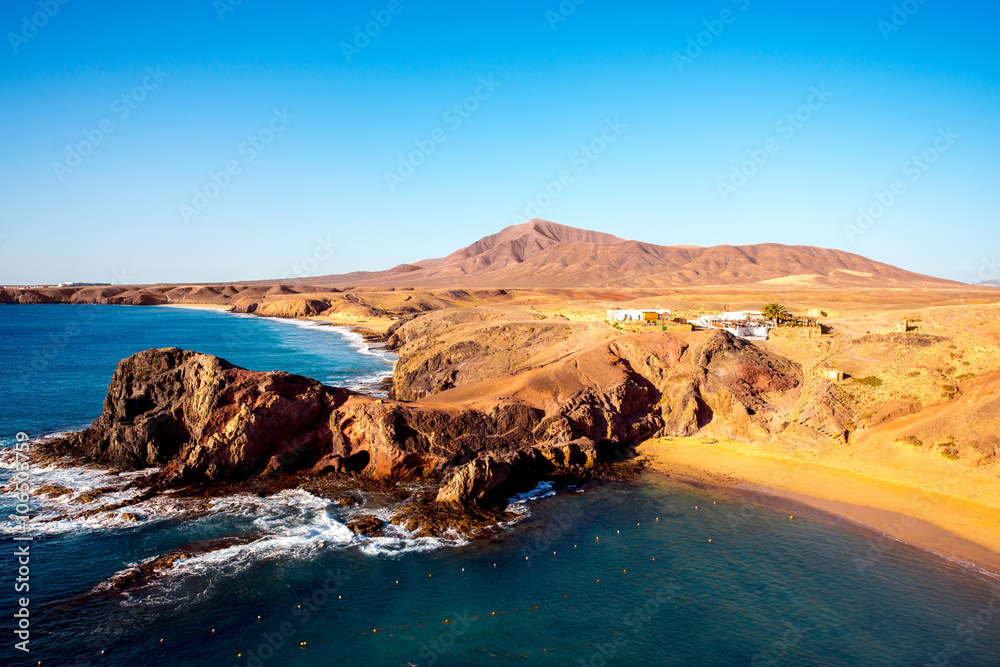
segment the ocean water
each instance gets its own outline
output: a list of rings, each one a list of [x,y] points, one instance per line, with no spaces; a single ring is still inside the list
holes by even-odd
[[[251,370],[280,370],[305,375],[331,385],[363,390],[372,388],[380,380],[391,375],[391,353],[367,349],[362,338],[346,329],[322,326],[312,322],[268,319],[204,309],[57,304],[51,305],[0,306],[0,383],[7,398],[0,403],[0,436],[7,443],[18,430],[36,437],[61,430],[81,428],[98,416],[111,377],[118,361],[143,349],[172,346],[213,354]]]
[[[397,530],[382,538],[357,538],[344,525],[353,513],[392,511],[383,498],[366,494],[362,508],[337,507],[300,490],[269,497],[233,496],[192,512],[154,501],[86,518],[58,519],[69,509],[91,508],[131,494],[122,488],[90,503],[34,498],[32,508],[30,655],[14,650],[15,570],[11,494],[0,495],[0,591],[0,615],[8,619],[0,652],[0,665],[257,665],[413,665],[1000,665],[1000,589],[996,580],[899,544],[866,535],[818,515],[802,514],[737,495],[676,484],[648,473],[629,481],[562,486],[547,484],[514,499],[519,518],[482,541],[419,539]],[[82,426],[99,414],[104,391],[118,358],[147,347],[174,345],[212,352],[248,368],[289,370],[341,385],[368,383],[389,367],[387,361],[334,331],[210,312],[155,308],[0,306],[0,433],[8,447],[19,430],[37,436]],[[126,595],[106,589],[109,578],[178,548],[194,554]],[[129,478],[87,469],[37,469],[33,483],[61,483],[79,490],[125,486]],[[10,454],[0,454],[0,485],[10,480]]]

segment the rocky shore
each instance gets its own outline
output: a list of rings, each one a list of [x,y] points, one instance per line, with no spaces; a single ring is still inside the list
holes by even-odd
[[[252,372],[212,356],[173,348],[146,350],[121,361],[113,375],[100,417],[84,431],[43,443],[44,455],[126,470],[159,469],[132,482],[152,494],[189,487],[250,488],[272,480],[301,485],[310,480],[334,480],[343,488],[376,484],[397,489],[416,482],[423,485],[394,521],[431,533],[459,526],[469,531],[497,519],[509,497],[549,478],[584,478],[609,472],[608,465],[631,459],[635,445],[650,437],[706,432],[729,436],[760,437],[789,429],[784,415],[798,396],[802,376],[796,364],[721,332],[620,336],[602,324],[541,321],[521,311],[487,312],[472,309],[435,312],[398,322],[389,332],[388,345],[399,352],[390,400],[377,399],[284,372]],[[370,520],[351,529],[374,535],[379,527]]]

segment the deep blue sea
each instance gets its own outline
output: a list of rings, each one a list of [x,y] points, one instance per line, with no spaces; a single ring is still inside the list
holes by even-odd
[[[186,518],[156,501],[83,519],[53,520],[68,510],[95,507],[133,492],[113,491],[89,505],[34,497],[29,593],[15,593],[14,499],[6,485],[0,498],[0,639],[1,665],[207,666],[460,665],[949,665],[1000,666],[1000,590],[996,581],[910,548],[867,535],[818,515],[811,517],[730,493],[697,489],[646,473],[630,481],[559,487],[544,484],[512,506],[522,516],[485,541],[416,539],[398,530],[382,538],[356,538],[343,524],[353,512],[301,491],[217,499],[198,518]],[[80,428],[97,417],[116,361],[142,348],[176,346],[216,354],[248,369],[283,369],[338,385],[367,387],[390,370],[389,357],[334,329],[185,309],[46,305],[0,307],[0,439],[8,449],[19,431],[34,437]],[[108,577],[180,547],[226,538],[237,540],[182,561],[162,577],[120,596],[100,592]],[[129,477],[82,469],[35,469],[32,484],[59,483],[78,490],[124,486]],[[14,650],[17,598],[30,595],[30,654]],[[12,458],[1,454],[0,486],[10,481]]]

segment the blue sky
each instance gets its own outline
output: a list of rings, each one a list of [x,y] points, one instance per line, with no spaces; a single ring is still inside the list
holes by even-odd
[[[811,3],[755,0],[637,3],[590,0],[448,3],[425,0],[381,0],[346,3],[185,0],[120,3],[74,0],[11,0],[0,9],[1,44],[0,283],[225,281],[375,269],[441,255],[531,215],[655,243],[705,245],[774,242],[839,248],[933,275],[969,281],[1000,252],[996,155],[1000,152],[1000,63],[994,39],[1000,11],[993,3],[928,1]]]

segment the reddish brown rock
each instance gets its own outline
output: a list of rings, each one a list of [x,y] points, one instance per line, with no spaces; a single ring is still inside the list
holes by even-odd
[[[382,529],[384,521],[373,515],[365,515],[349,521],[345,524],[354,534],[369,537],[378,537],[383,535]]]
[[[162,465],[164,469],[148,482],[163,487],[195,482],[246,478],[266,470],[294,470],[321,455],[330,442],[329,414],[351,394],[348,390],[328,388],[311,379],[280,372],[259,373],[238,368],[216,357],[172,348],[142,351],[120,362],[111,380],[102,415],[87,430],[47,444],[46,450],[131,469]]]

